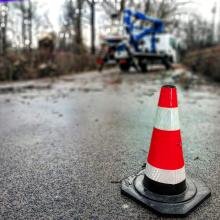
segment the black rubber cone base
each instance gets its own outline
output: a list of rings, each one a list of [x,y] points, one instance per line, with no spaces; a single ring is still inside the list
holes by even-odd
[[[204,183],[198,180],[187,178],[186,184],[187,186],[186,190],[182,194],[174,195],[161,195],[154,193],[150,191],[145,187],[143,183],[144,177],[144,170],[136,175],[131,176],[123,180],[121,189],[122,193],[127,195],[141,203],[145,205],[150,209],[158,214],[163,216],[184,217],[188,215],[192,211],[200,204],[211,195],[209,188],[204,185]]]

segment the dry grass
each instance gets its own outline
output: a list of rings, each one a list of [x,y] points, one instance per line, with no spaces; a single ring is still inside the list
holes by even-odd
[[[0,57],[0,81],[9,80],[15,80],[32,79],[42,77],[62,75],[66,74],[84,72],[82,71],[94,70],[96,67],[96,61],[95,57],[88,53],[79,54],[75,54],[68,52],[59,52],[55,53],[54,58],[46,63],[39,62],[39,55],[36,51],[32,51],[32,61],[30,61],[29,56],[22,53],[15,53],[11,52],[6,56]]]
[[[65,74],[81,72],[90,70],[94,70],[96,67],[96,61],[95,56],[93,56],[87,53],[83,54],[74,54],[67,52],[59,52],[61,53],[57,53],[55,57],[55,62],[57,65],[57,66],[59,73],[57,73],[62,75]]]
[[[187,54],[183,62],[184,62],[184,64],[190,68],[195,72],[201,73],[214,79],[215,80],[220,81],[220,45],[214,47],[202,50],[194,51]]]

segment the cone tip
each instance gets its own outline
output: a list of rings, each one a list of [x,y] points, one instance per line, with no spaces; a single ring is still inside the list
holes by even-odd
[[[158,105],[159,107],[170,108],[174,108],[178,107],[177,92],[176,86],[172,85],[164,85],[164,87],[163,85],[161,89],[160,96]]]
[[[173,85],[165,85],[161,87],[164,88],[169,88],[173,89],[177,87]]]

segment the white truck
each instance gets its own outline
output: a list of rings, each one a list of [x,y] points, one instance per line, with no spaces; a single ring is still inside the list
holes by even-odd
[[[167,33],[163,33],[161,34],[157,34],[156,37],[156,53],[152,53],[151,50],[152,45],[151,44],[151,36],[147,36],[142,39],[139,43],[138,48],[138,52],[133,48],[128,45],[127,45],[126,49],[122,49],[118,48],[115,53],[115,59],[118,60],[119,66],[122,71],[127,71],[129,70],[131,66],[133,66],[137,69],[141,70],[142,72],[146,72],[149,65],[154,64],[158,64],[162,63],[166,68],[167,69],[169,69],[173,63],[176,63],[178,59],[177,52],[177,45],[176,38],[171,34]]]
[[[157,53],[166,55],[171,59],[169,60],[173,63],[177,62],[177,44],[176,39],[172,34],[168,33],[163,33],[161,34],[157,34],[156,39],[157,43],[156,45]],[[149,36],[147,36],[141,40],[145,42],[139,47],[143,47],[140,49],[146,52],[149,51],[150,51],[151,45],[151,37]]]

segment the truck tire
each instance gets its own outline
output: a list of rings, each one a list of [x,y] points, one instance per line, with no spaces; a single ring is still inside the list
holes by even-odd
[[[125,62],[127,63],[119,63],[119,67],[122,72],[128,72],[130,68],[130,66],[131,66],[129,61]]]
[[[146,73],[148,70],[147,66],[147,62],[144,60],[140,60],[139,63],[139,67],[142,73]]]
[[[172,66],[171,62],[170,61],[168,56],[165,56],[162,60],[163,65],[165,66],[166,70],[170,70]]]

